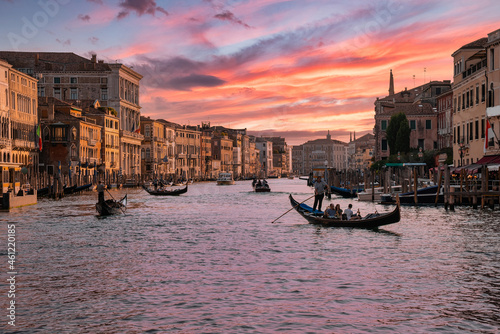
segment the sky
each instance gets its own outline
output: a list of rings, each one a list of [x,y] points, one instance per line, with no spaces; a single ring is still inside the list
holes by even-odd
[[[299,145],[309,140],[324,138],[329,130],[333,139],[349,142],[351,132],[356,132],[356,137],[373,132],[375,99],[388,95],[390,69],[393,71],[396,91],[421,85],[431,80],[452,80],[453,62],[451,54],[462,46],[500,28],[500,2],[492,0],[461,1],[411,0],[352,0],[348,1],[318,0],[91,0],[0,0],[0,50],[55,52],[73,52],[88,59],[94,53],[100,61],[123,63],[142,75],[140,94],[141,114],[156,119],[162,118],[179,124],[196,125],[204,122],[234,128],[246,128],[250,134],[258,136],[283,136],[289,145]]]

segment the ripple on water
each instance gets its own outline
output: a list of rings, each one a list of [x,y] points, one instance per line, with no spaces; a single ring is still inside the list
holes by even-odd
[[[57,201],[43,199],[34,207],[22,208],[0,216],[2,233],[6,236],[6,222],[16,222],[17,254],[19,293],[17,297],[19,329],[29,332],[72,333],[82,332],[125,333],[161,332],[184,333],[380,333],[395,332],[494,333],[499,331],[500,278],[499,215],[496,211],[459,208],[454,212],[447,212],[442,208],[421,208],[403,207],[401,222],[376,231],[313,227],[292,210],[274,223],[270,223],[289,209],[288,193],[300,200],[310,197],[311,191],[302,180],[270,180],[272,192],[268,194],[251,193],[250,181],[238,182],[234,186],[218,187],[213,183],[193,183],[186,195],[164,198],[150,196],[140,189],[111,190],[115,198],[128,194],[129,204],[125,215],[102,218],[96,217],[95,207],[96,193],[88,192]],[[385,206],[334,197],[331,202],[345,207],[351,202],[363,212],[392,210]]]

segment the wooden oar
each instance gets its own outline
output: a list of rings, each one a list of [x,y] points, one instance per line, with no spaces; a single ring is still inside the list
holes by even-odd
[[[315,194],[313,195],[300,203],[299,203],[293,207],[277,218],[273,221],[270,223],[273,223],[277,221],[278,219],[282,217],[289,212],[297,207],[301,204],[315,196]]]

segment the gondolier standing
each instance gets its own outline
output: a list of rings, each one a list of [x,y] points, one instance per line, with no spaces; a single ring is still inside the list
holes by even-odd
[[[99,181],[97,186],[98,198],[98,203],[103,203],[105,201],[104,198],[104,192],[105,188],[104,183],[103,185],[101,181]]]
[[[317,206],[320,212],[321,211],[322,201],[324,196],[324,192],[328,189],[328,184],[324,181],[322,179],[319,175],[313,185],[314,187],[315,198],[313,208],[313,213],[316,209]]]

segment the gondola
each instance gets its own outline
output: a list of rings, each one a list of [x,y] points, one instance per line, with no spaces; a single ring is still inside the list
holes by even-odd
[[[357,188],[352,189],[348,189],[340,187],[331,186],[331,192],[335,194],[339,195],[345,198],[353,198],[357,197],[357,193],[363,191],[363,189],[362,188],[356,189]]]
[[[323,218],[323,212],[317,210],[313,212],[313,209],[309,206],[305,204],[297,202],[290,193],[289,197],[292,207],[311,224],[320,225],[326,227],[345,227],[369,229],[376,229],[380,226],[396,223],[400,221],[400,207],[399,203],[392,212],[382,214],[376,213],[369,214],[359,219],[349,220],[343,220],[335,218]]]
[[[146,186],[142,184],[143,189],[149,193],[150,195],[161,196],[175,196],[186,193],[188,190],[188,186],[187,184],[184,188],[174,189],[171,190],[166,188],[160,188],[156,190],[152,190]]]
[[[96,209],[100,216],[106,216],[118,214],[125,213],[127,201],[127,196],[126,194],[123,198],[118,201],[117,201],[113,199],[109,199],[105,201],[102,203],[96,203]]]
[[[74,189],[73,193],[76,193],[81,191],[86,190],[92,187],[94,185],[91,183],[87,184],[84,185],[78,186]]]

